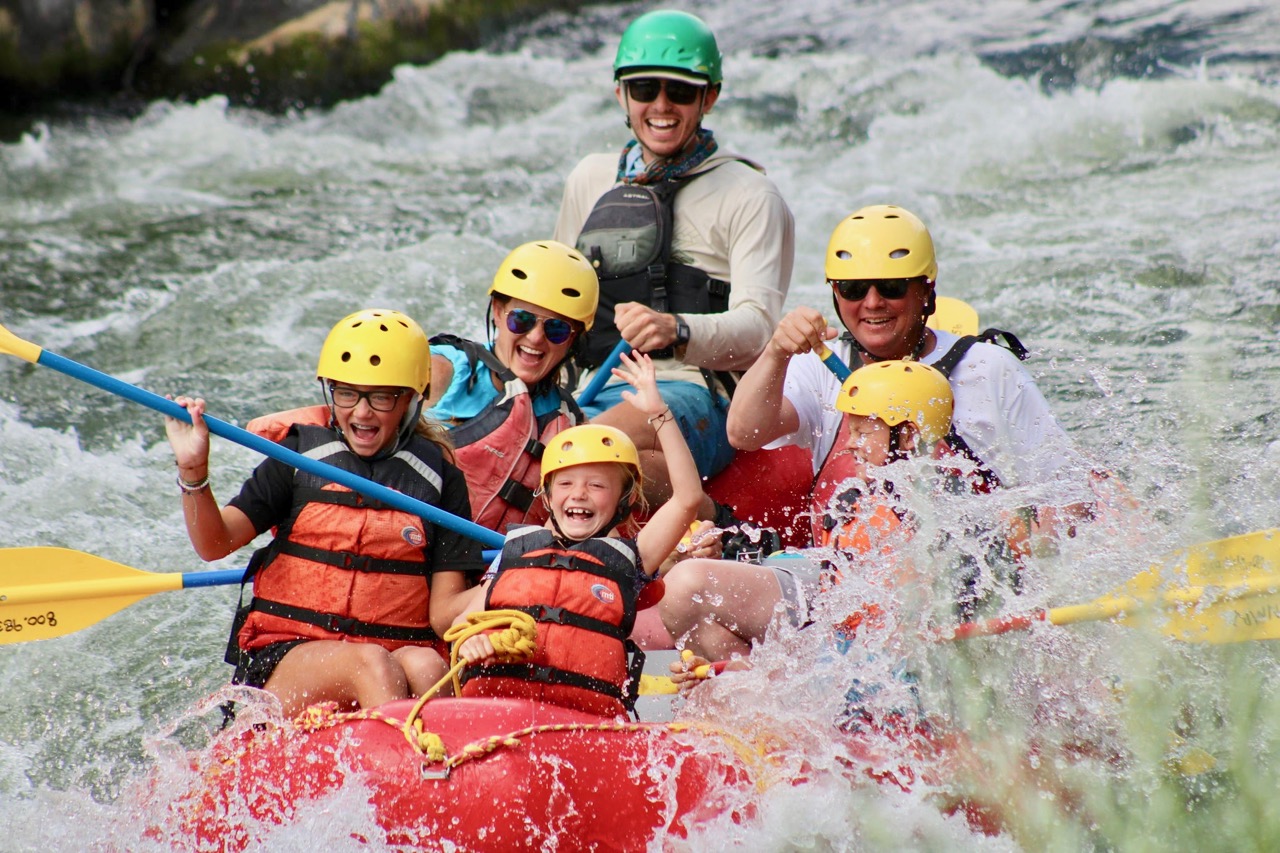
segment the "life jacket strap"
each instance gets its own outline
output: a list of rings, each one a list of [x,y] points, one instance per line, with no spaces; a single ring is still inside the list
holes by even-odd
[[[365,555],[342,551],[330,551],[289,541],[282,541],[277,549],[278,553],[284,554],[346,570],[373,573],[408,575],[426,575],[426,566],[425,562],[375,558]]]
[[[357,619],[316,611],[262,598],[255,598],[250,605],[250,610],[316,626],[328,631],[354,637],[411,642],[436,642],[439,638],[431,627],[421,627],[397,626],[366,622]]]
[[[526,613],[538,622],[568,626],[587,630],[620,640],[625,639],[629,633],[621,626],[597,619],[560,607],[541,605],[508,607],[504,609],[515,610]]]

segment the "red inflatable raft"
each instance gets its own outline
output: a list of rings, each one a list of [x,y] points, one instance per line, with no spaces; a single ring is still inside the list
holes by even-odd
[[[811,727],[789,739],[775,733],[748,738],[695,722],[645,723],[611,720],[529,700],[437,698],[424,704],[413,726],[404,725],[416,708],[412,699],[391,703],[374,711],[339,714],[320,706],[309,709],[292,725],[255,727],[229,734],[193,758],[180,779],[154,780],[150,794],[168,818],[148,834],[171,849],[238,851],[259,844],[270,832],[313,814],[322,798],[354,792],[365,799],[381,837],[356,836],[365,842],[406,850],[646,850],[656,838],[685,838],[698,824],[712,819],[751,820],[760,796],[776,785],[805,784],[811,770],[803,749],[819,749],[852,785],[873,780],[890,789],[908,790],[920,781],[935,785],[953,756],[956,744],[924,729],[867,731],[818,744]],[[358,826],[348,797],[335,816]],[[964,803],[943,804],[944,809],[970,811]]]
[[[391,703],[369,713],[336,714],[317,705],[290,726],[250,729],[226,737],[193,759],[192,788],[173,799],[174,791],[156,791],[173,823],[152,833],[176,849],[244,850],[272,827],[292,821],[302,806],[351,785],[363,785],[384,838],[370,839],[397,849],[500,850],[505,851],[555,849],[643,850],[655,835],[685,836],[692,824],[713,816],[749,809],[752,795],[767,782],[768,764],[755,750],[725,734],[688,724],[615,721],[527,700],[439,698],[426,703],[407,737],[404,722],[415,706],[412,700]]]

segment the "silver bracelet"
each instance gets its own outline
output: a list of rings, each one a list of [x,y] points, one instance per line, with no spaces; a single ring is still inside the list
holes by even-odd
[[[184,480],[179,472],[177,479],[177,483],[179,487],[184,494],[195,494],[207,490],[209,486],[210,479],[207,473],[204,479],[196,483],[189,483]]]

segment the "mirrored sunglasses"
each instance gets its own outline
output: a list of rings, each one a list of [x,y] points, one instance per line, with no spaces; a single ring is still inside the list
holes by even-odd
[[[548,342],[552,344],[561,344],[568,340],[573,335],[573,325],[568,321],[560,318],[548,317],[541,317],[529,311],[521,309],[515,309],[507,313],[506,324],[508,329],[513,333],[519,335],[529,334],[541,320],[544,334]]]
[[[905,279],[843,280],[829,280],[830,284],[837,290],[841,297],[849,301],[862,301],[867,295],[873,286],[882,298],[889,300],[895,300],[904,298],[913,282],[927,280],[922,278]]]
[[[683,106],[693,104],[703,92],[704,86],[681,81],[662,78],[637,78],[625,81],[628,97],[635,102],[648,103],[655,101],[661,91],[665,88],[667,99],[673,104]]]
[[[395,391],[384,391],[380,390],[365,392],[348,387],[330,384],[330,392],[333,403],[336,407],[346,409],[356,407],[362,398],[366,400],[371,408],[376,411],[385,412],[393,410],[401,396],[407,392],[403,390]]]

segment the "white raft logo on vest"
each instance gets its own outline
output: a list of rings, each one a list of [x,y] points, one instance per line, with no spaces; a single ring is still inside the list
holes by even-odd
[[[615,602],[616,596],[614,592],[603,584],[594,584],[591,588],[591,594],[604,604],[611,604]]]
[[[422,547],[425,543],[425,537],[422,531],[413,526],[405,526],[401,532],[402,538],[410,545],[416,547]]]

